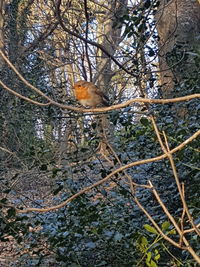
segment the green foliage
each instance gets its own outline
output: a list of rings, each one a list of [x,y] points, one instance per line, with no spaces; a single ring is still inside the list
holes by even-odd
[[[153,227],[147,224],[145,224],[144,227],[147,231],[154,234],[158,234],[157,230]]]
[[[172,255],[169,248],[170,248],[169,244],[167,243],[154,227],[153,227],[148,224],[143,225],[143,226],[146,230],[146,232],[140,235],[140,236],[137,240],[137,249],[141,252],[142,256],[137,265],[138,266],[144,266],[143,263],[145,262],[146,266],[154,267],[159,266],[162,262],[166,262],[166,259],[170,260],[170,259]],[[176,234],[176,232],[172,227],[172,225],[168,222],[170,221],[165,221],[161,224],[161,228],[164,234],[167,235],[171,236]],[[182,265],[180,261],[174,255],[172,259],[176,266],[178,266]]]
[[[3,242],[10,240],[7,238],[10,236],[14,237],[17,242],[20,243],[24,241],[25,235],[26,237],[29,231],[29,224],[27,224],[27,216],[17,216],[16,211],[14,208],[8,208],[6,212],[5,213],[5,209],[3,213],[3,211],[2,206],[0,210],[1,215],[0,220],[0,226],[1,224],[0,231],[0,240]],[[7,201],[6,197],[5,199],[1,199],[0,203],[1,203],[5,204]]]
[[[135,263],[136,259],[134,251],[134,241],[137,235],[135,227],[128,218],[127,209],[123,206],[125,199],[116,201],[114,206],[105,199],[93,201],[85,196],[83,196],[78,198],[65,209],[65,211],[58,213],[57,221],[57,225],[48,223],[48,229],[46,222],[44,228],[53,248],[57,250],[57,260],[70,264],[79,262],[85,266],[102,266],[106,265],[113,266],[128,266]],[[56,232],[53,228],[57,228]]]

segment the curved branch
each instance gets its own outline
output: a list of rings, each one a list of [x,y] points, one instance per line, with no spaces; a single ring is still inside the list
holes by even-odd
[[[18,93],[7,86],[0,80],[0,85],[5,89],[17,97],[22,99],[33,104],[40,106],[47,106],[51,104],[50,102],[46,103],[43,103],[36,101],[33,100]]]

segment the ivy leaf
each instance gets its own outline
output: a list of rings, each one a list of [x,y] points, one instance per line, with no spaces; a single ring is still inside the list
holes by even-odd
[[[153,227],[147,224],[146,223],[143,227],[149,232],[154,234],[158,234],[157,230]]]
[[[63,185],[59,185],[53,192],[54,195],[56,195],[63,189]]]
[[[142,236],[141,240],[141,244],[144,248],[145,247],[148,245],[148,241],[146,237]]]
[[[161,227],[163,231],[167,231],[169,229],[170,223],[169,221],[166,221],[162,223]]]
[[[174,229],[173,229],[167,234],[171,234],[175,235],[176,234],[176,230]]]
[[[149,120],[147,118],[143,117],[142,117],[140,121],[142,125],[147,126],[149,125]]]
[[[155,258],[154,256],[155,261],[158,261],[160,259],[160,255],[158,250],[156,248],[154,252],[155,252]]]
[[[16,214],[16,210],[14,208],[10,208],[9,210],[8,208],[7,215],[8,213],[8,218],[14,217]]]
[[[114,240],[117,241],[122,241],[120,240],[124,237],[123,236],[121,233],[117,232],[114,236]]]
[[[46,171],[47,169],[47,165],[46,164],[42,164],[40,167],[41,172],[42,171]]]
[[[152,259],[150,263],[146,262],[147,266],[152,267],[157,267],[157,265]]]
[[[151,4],[151,1],[150,0],[146,0],[144,4],[144,6],[147,10],[150,6]]]
[[[4,204],[7,203],[8,199],[6,198],[2,198],[0,201],[0,203]]]
[[[87,248],[92,249],[94,249],[96,246],[97,245],[93,242],[89,242],[85,244]]]
[[[148,55],[151,57],[155,56],[155,53],[153,49],[151,49],[153,48],[149,49],[149,51]]]
[[[146,264],[147,263],[149,263],[150,262],[152,257],[152,253],[149,251],[147,254]]]

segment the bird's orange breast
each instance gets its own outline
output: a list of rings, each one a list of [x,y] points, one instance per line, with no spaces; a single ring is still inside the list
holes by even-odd
[[[90,98],[90,94],[88,93],[88,89],[86,87],[80,86],[74,86],[75,90],[75,94],[77,99],[79,100],[88,99]]]

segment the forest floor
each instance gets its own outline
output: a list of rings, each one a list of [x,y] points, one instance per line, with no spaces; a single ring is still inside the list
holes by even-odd
[[[52,179],[52,171],[45,171],[43,172],[37,169],[27,170],[10,169],[1,174],[2,180],[3,181],[0,185],[0,198],[7,198],[9,205],[18,207],[20,206],[29,207],[33,206],[37,207],[42,206],[48,207],[55,204],[55,196],[52,192],[53,192],[55,184],[55,179]],[[26,238],[26,244],[23,240],[19,245],[12,235],[6,235],[6,241],[0,241],[0,267],[17,267],[42,266],[46,267],[63,266],[62,264],[56,261],[54,252],[49,249],[47,240],[37,240],[37,247],[31,247],[31,233],[36,233],[41,230],[36,227],[34,229],[30,227],[30,237]],[[80,181],[81,186],[87,186],[81,178]],[[1,193],[8,189],[12,190],[7,194]],[[96,198],[102,197],[101,194],[96,193]],[[59,193],[56,196],[59,200]],[[89,183],[94,182],[94,181],[89,181]],[[108,183],[112,185],[112,183]]]
[[[1,175],[2,179],[6,183],[1,183],[0,190],[2,192],[7,188],[8,183],[12,192],[8,194],[1,194],[1,198],[6,197],[11,205],[16,206],[20,203],[24,203],[26,207],[27,206],[32,205],[39,200],[45,200],[46,205],[50,205],[52,197],[51,190],[51,186],[49,176],[45,173],[40,172],[39,176],[37,170],[22,170],[12,169]],[[55,260],[53,253],[48,250],[48,247],[44,241],[44,240],[33,249],[29,247],[29,244],[19,243],[15,240],[13,236],[10,235],[6,236],[7,241],[0,241],[0,267],[23,267],[36,266],[39,261],[43,262],[38,266],[50,267],[59,265]],[[34,229],[30,227],[29,229],[30,233],[38,231],[37,227]],[[46,255],[43,259],[38,257],[38,250],[40,255]]]

